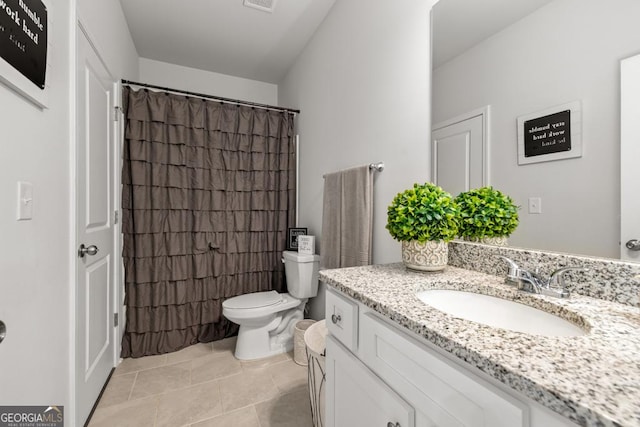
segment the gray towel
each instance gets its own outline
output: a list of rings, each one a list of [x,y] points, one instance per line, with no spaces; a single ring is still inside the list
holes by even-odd
[[[372,260],[373,195],[373,173],[367,165],[325,175],[323,202],[323,217],[321,243],[321,266],[328,269],[333,268],[356,266],[371,264]]]

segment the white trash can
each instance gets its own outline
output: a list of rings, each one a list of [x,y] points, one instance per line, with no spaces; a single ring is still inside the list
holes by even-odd
[[[308,362],[307,359],[306,347],[304,339],[304,335],[306,330],[317,321],[309,319],[305,319],[297,322],[294,327],[294,362],[302,366],[306,366]]]
[[[315,323],[308,328],[304,334],[304,338],[306,345],[308,365],[308,383],[311,405],[313,427],[324,427],[325,395],[325,383],[326,379],[325,360],[326,338],[328,331],[324,320]]]

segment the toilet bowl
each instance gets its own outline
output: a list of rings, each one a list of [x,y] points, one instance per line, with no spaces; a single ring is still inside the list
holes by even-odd
[[[304,318],[304,308],[309,298],[317,295],[319,255],[302,255],[295,252],[284,251],[283,258],[289,293],[280,293],[273,291],[251,293],[233,297],[223,302],[223,315],[229,320],[240,325],[235,351],[235,357],[242,360],[249,360],[262,358],[291,351],[293,347],[293,335],[296,322]]]

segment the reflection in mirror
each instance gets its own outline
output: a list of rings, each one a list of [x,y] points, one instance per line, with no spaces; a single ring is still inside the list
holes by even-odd
[[[432,124],[442,123],[489,105],[489,183],[512,197],[520,207],[520,225],[509,241],[509,245],[612,258],[620,258],[620,60],[640,53],[640,32],[636,29],[640,14],[640,3],[636,0],[530,0],[526,1],[496,0],[479,2],[475,0],[440,0],[433,8]],[[518,165],[517,117],[578,101],[582,108],[582,121],[576,125],[582,134],[582,157]],[[530,199],[538,203],[539,213],[530,212]],[[457,163],[438,166],[456,168]]]

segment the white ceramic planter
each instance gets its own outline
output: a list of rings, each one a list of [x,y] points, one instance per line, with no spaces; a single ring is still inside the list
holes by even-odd
[[[486,237],[482,239],[482,243],[489,244],[487,245],[502,246],[508,246],[507,237],[503,236],[499,236],[497,237]]]
[[[423,243],[416,241],[402,241],[402,258],[403,262],[407,268],[422,271],[438,271],[442,270],[447,266],[448,260],[448,246],[446,242],[442,241],[427,241]]]
[[[499,246],[508,246],[507,237],[503,236],[497,236],[499,237],[494,237],[472,238],[465,238],[465,240],[473,242],[481,243],[490,245]]]

